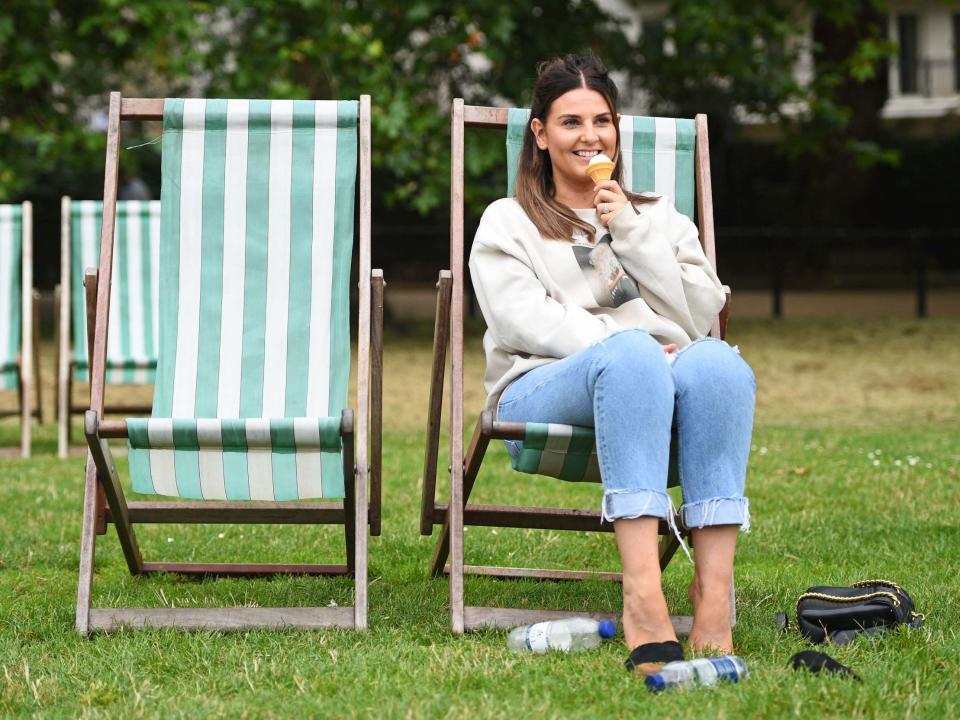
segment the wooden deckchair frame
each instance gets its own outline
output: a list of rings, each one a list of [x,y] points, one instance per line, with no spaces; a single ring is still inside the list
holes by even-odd
[[[86,465],[76,622],[76,630],[83,635],[124,626],[193,629],[238,630],[261,627],[311,629],[331,626],[364,630],[367,626],[367,527],[372,535],[380,535],[380,440],[382,421],[382,337],[383,277],[381,270],[371,270],[370,245],[370,96],[362,95],[359,102],[359,297],[357,399],[358,414],[347,408],[341,418],[346,498],[340,502],[290,502],[172,501],[126,502],[107,440],[127,437],[126,421],[104,421],[104,391],[121,120],[163,120],[163,99],[122,98],[118,91],[110,94],[100,260],[99,268],[85,271],[91,377],[91,406],[85,415],[85,434],[89,448]],[[278,574],[351,575],[354,581],[354,605],[345,607],[229,608],[93,608],[91,604],[96,536],[106,532],[106,523],[114,523],[131,575],[170,572],[198,576],[265,576]],[[346,564],[292,564],[143,562],[133,527],[137,523],[175,523],[344,524]],[[372,457],[368,455],[368,431],[372,436]],[[370,477],[370,502],[367,487],[368,473]]]
[[[570,615],[570,611],[464,606],[464,573],[506,578],[531,578],[562,580],[594,578],[621,581],[620,573],[464,565],[464,525],[502,527],[613,532],[612,524],[601,521],[600,512],[575,509],[467,504],[490,439],[524,440],[525,424],[494,421],[490,412],[481,413],[464,458],[463,368],[464,246],[464,128],[506,129],[509,109],[466,105],[458,97],[452,103],[450,270],[441,270],[439,278],[421,510],[421,534],[431,536],[434,525],[442,526],[429,567],[433,576],[449,573],[451,626],[455,634],[483,626],[506,627]],[[697,213],[701,242],[708,260],[716,268],[707,125],[705,114],[695,117],[696,139],[695,173]],[[436,503],[436,476],[447,343],[451,353],[450,424],[450,503]],[[661,520],[660,564],[663,569],[679,547],[679,541]],[[710,332],[713,337],[725,337],[729,305],[729,289],[727,302]],[[672,617],[677,633],[688,634],[693,620],[687,616]],[[617,613],[588,613],[596,618],[617,619]],[[731,596],[731,615],[735,622],[735,611]]]
[[[33,306],[39,295],[33,288],[33,229],[32,202],[26,201],[21,204],[21,349],[16,358],[18,408],[0,410],[0,418],[19,416],[21,425],[21,441],[19,449],[5,448],[0,453],[6,455],[17,453],[24,459],[31,457],[32,431],[32,418],[36,417],[39,423],[43,423],[42,406],[42,380],[40,372],[39,347],[39,319]],[[31,407],[30,400],[31,392],[35,395],[36,407]]]
[[[73,352],[72,337],[72,323],[74,319],[72,311],[72,295],[71,198],[65,195],[61,200],[61,279],[55,290],[56,373],[55,378],[55,396],[56,400],[55,415],[58,425],[58,456],[62,459],[68,457],[73,431],[71,420],[76,415],[83,416],[89,408],[88,403],[74,401],[74,373],[76,364]],[[104,414],[126,416],[151,413],[151,404],[125,404],[119,403],[107,404],[105,399]]]

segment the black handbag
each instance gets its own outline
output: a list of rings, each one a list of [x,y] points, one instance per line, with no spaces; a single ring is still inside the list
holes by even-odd
[[[916,612],[913,598],[897,584],[886,580],[867,580],[848,587],[817,586],[808,588],[799,598],[796,605],[797,627],[802,634],[816,645],[828,640],[841,645],[848,643],[859,634],[872,635],[883,632],[903,623],[914,629],[923,623],[924,616]],[[779,613],[777,621],[786,629],[787,621],[785,613]]]

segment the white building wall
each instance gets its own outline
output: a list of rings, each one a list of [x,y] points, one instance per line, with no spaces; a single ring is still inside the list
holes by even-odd
[[[917,18],[917,29],[918,83],[917,92],[904,92],[901,82],[899,57],[892,58],[889,64],[889,98],[882,111],[883,117],[892,119],[936,117],[942,116],[960,109],[960,95],[957,90],[957,80],[955,76],[955,46],[958,41],[954,36],[953,16],[960,12],[960,2],[940,0],[892,0],[888,5],[888,36],[893,42],[898,42],[898,17],[903,14],[914,14]]]

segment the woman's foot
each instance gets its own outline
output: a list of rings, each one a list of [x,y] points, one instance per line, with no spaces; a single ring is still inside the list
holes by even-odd
[[[623,620],[625,643],[632,652],[642,646],[671,642],[676,643],[677,639],[669,614],[665,598],[658,584],[655,590],[634,590],[630,592],[624,591],[624,607]],[[648,660],[634,663],[632,668],[644,675],[655,673],[667,662],[677,658],[669,657],[652,657]]]
[[[688,649],[695,654],[732,654],[733,650],[732,628],[730,618],[729,595],[729,586],[704,587],[695,574],[688,589],[688,595],[694,608],[693,625],[688,640]]]

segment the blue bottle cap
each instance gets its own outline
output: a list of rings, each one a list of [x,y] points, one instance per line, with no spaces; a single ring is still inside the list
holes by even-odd
[[[600,636],[605,639],[609,639],[615,637],[616,633],[616,625],[614,621],[609,620],[605,620],[600,622],[598,630]]]
[[[653,692],[659,692],[665,690],[666,685],[663,677],[658,673],[646,677],[644,681],[647,688]]]

